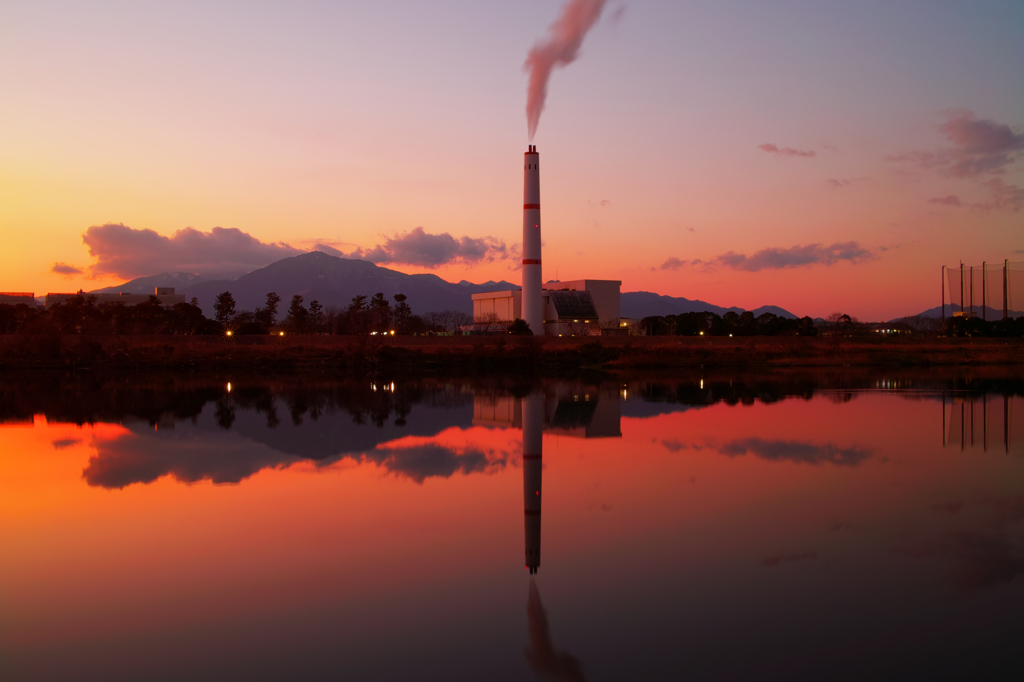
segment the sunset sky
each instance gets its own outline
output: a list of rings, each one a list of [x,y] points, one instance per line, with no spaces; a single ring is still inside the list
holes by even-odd
[[[528,145],[524,61],[558,16],[564,0],[324,2],[89,2],[5,0],[0,12],[0,291],[68,291],[93,289],[165,270],[234,275],[314,247],[367,258],[403,272],[432,272],[451,281],[519,280],[523,151]],[[609,1],[573,63],[555,70],[535,140],[541,156],[545,279],[620,278],[623,291],[643,290],[749,308],[772,303],[804,316],[840,311],[871,320],[916,313],[939,304],[939,266],[1024,259],[1024,4],[1020,0],[700,1]]]

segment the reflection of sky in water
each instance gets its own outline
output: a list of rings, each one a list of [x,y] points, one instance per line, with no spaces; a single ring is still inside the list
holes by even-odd
[[[61,422],[64,413],[40,403],[35,421],[19,412],[0,432],[5,558],[0,564],[0,671],[5,679],[325,679],[829,679],[984,679],[1017,665],[1016,638],[1024,628],[1024,454],[1013,415],[1024,414],[1024,400],[1011,396],[1004,448],[1002,397],[988,396],[986,443],[962,449],[949,434],[965,395],[915,394],[704,389],[704,393],[669,385],[590,386],[552,383],[544,387],[543,475],[544,479],[543,562],[533,585],[523,567],[523,487],[520,401],[500,391],[419,391],[362,413],[350,395],[221,392],[195,397],[188,409],[139,409],[116,420],[110,411],[81,427]]]

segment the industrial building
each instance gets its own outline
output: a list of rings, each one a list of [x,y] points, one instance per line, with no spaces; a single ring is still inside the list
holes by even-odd
[[[176,294],[174,287],[156,287],[153,294],[111,293],[89,293],[81,291],[74,293],[47,293],[45,307],[49,308],[54,305],[79,297],[94,299],[97,304],[107,304],[120,303],[128,306],[132,306],[148,302],[152,294],[156,296],[161,306],[167,307],[186,302],[185,296]]]
[[[18,305],[22,304],[34,307],[37,305],[34,296],[34,292],[0,292],[0,304],[9,305]]]
[[[621,328],[620,307],[620,281],[583,279],[563,282],[548,282],[541,291],[542,331],[531,326],[535,334],[556,336],[618,334]],[[525,319],[522,306],[523,290],[513,290],[476,294],[472,295],[474,324],[506,326],[516,319]]]
[[[542,257],[539,155],[535,145],[529,145],[524,157],[524,184],[522,286],[520,290],[472,294],[474,325],[492,331],[508,326],[516,319],[524,320],[535,335],[562,336],[614,334],[623,333],[620,317],[620,281],[587,279],[564,282],[551,282],[542,286]]]

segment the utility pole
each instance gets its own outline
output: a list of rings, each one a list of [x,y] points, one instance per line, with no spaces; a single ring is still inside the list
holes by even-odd
[[[946,266],[943,265],[941,269],[942,277],[942,295],[941,318],[944,325],[946,315],[945,314],[945,299],[946,277]]]
[[[986,313],[986,303],[987,299],[986,295],[987,291],[987,267],[986,262],[983,262],[982,271],[983,280],[982,283],[982,314],[983,320],[987,320]]]
[[[960,309],[961,315],[964,311],[964,268],[963,261],[960,261]]]
[[[1008,295],[1009,291],[1008,286],[1008,259],[1004,260],[1003,277],[1003,319],[1007,319],[1009,306],[1008,301]]]

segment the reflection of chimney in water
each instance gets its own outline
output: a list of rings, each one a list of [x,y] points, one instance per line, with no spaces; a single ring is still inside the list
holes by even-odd
[[[544,414],[544,400],[542,394],[534,393],[522,399],[522,423],[525,529],[525,558],[530,574],[535,574],[540,564],[541,524],[542,449],[542,438]]]

